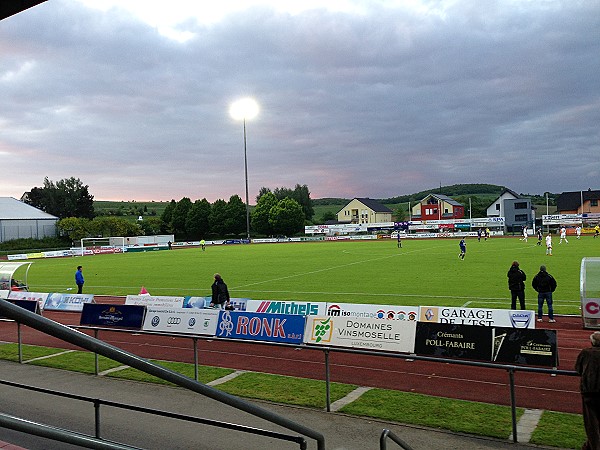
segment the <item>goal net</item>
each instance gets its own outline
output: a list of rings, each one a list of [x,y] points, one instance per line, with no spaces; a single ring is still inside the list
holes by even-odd
[[[126,250],[125,241],[125,237],[108,237],[104,238],[81,238],[80,248],[78,254],[82,256],[88,254],[97,254],[120,253],[124,253]]]

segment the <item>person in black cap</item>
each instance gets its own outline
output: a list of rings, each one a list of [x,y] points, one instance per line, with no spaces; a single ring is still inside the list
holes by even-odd
[[[514,260],[507,274],[508,280],[508,286],[511,293],[511,309],[514,310],[516,309],[516,303],[517,297],[519,300],[521,310],[525,310],[525,287],[526,275],[519,267],[519,262]]]
[[[546,301],[548,308],[548,312],[549,322],[553,323],[555,322],[553,312],[553,303],[552,294],[555,290],[557,285],[556,280],[547,271],[545,265],[541,265],[538,274],[532,279],[532,286],[538,293],[538,309],[537,322],[543,322],[543,309],[544,301]]]

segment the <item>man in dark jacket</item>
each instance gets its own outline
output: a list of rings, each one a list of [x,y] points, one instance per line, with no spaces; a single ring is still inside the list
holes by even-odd
[[[543,309],[544,301],[546,301],[548,306],[548,312],[549,322],[554,323],[553,306],[552,294],[555,290],[557,285],[556,280],[547,271],[545,266],[541,264],[539,273],[532,279],[532,286],[538,293],[538,315],[537,321],[542,323],[543,317]]]
[[[514,310],[516,309],[516,303],[517,297],[519,300],[521,310],[525,310],[525,287],[526,275],[519,267],[519,262],[514,260],[507,274],[508,280],[508,286],[511,293],[511,309]]]
[[[209,306],[213,308],[217,308],[224,309],[226,305],[230,303],[230,298],[227,286],[224,282],[220,274],[216,273],[214,276],[214,281],[211,287],[212,291],[212,297],[211,302]]]
[[[580,384],[580,390],[582,397],[584,424],[587,436],[587,440],[581,450],[595,450],[600,449],[600,332],[597,331],[591,334],[590,338],[592,346],[582,350],[576,359],[575,370],[581,375]]]

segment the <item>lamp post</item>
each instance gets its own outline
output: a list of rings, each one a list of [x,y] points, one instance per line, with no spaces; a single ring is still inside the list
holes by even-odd
[[[245,182],[246,218],[247,238],[250,242],[250,218],[249,201],[248,180],[247,157],[246,132],[246,120],[254,118],[259,113],[259,106],[252,98],[244,98],[233,103],[231,106],[229,111],[232,118],[236,120],[243,120],[244,153]]]

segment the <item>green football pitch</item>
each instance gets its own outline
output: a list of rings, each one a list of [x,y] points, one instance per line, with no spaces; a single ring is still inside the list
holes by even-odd
[[[510,308],[510,298],[506,274],[513,260],[518,260],[527,277],[526,288],[527,309],[536,309],[536,293],[531,287],[531,281],[542,263],[556,279],[559,286],[554,294],[555,312],[559,314],[580,314],[579,282],[582,257],[600,257],[600,240],[586,236],[578,240],[571,238],[568,244],[559,244],[555,238],[553,256],[545,256],[545,246],[537,246],[535,238],[526,243],[516,238],[467,239],[467,254],[464,260],[459,259],[458,239],[403,240],[400,250],[394,240],[321,242],[208,246],[203,253],[198,247],[159,251],[38,260],[34,260],[28,274],[29,290],[36,292],[73,292],[76,266],[83,265],[85,278],[84,293],[115,295],[137,294],[144,285],[151,295],[180,296],[208,296],[215,271],[221,273],[233,297],[261,300],[286,300],[404,305],[453,306],[496,308]],[[17,279],[23,270],[19,269]]]

